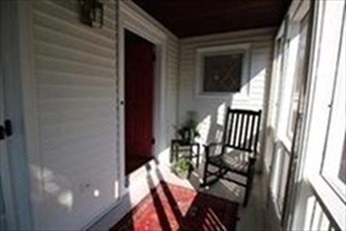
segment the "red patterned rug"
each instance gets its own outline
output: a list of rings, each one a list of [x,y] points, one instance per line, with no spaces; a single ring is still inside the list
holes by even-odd
[[[146,230],[150,231],[167,230],[190,230],[194,231],[207,230],[235,230],[236,226],[238,209],[238,203],[232,202],[218,197],[162,182],[155,188],[151,189],[151,192],[117,224],[110,231],[123,231],[131,230],[142,231]]]

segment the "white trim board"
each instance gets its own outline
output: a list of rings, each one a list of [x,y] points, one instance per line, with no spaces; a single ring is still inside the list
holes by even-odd
[[[25,23],[26,3],[23,2],[1,1],[1,13],[0,27],[2,32],[1,43],[1,69],[4,79],[4,90],[2,93],[4,97],[4,116],[12,121],[13,129],[13,135],[6,140],[7,156],[4,152],[7,160],[1,159],[7,165],[5,170],[8,174],[4,189],[4,196],[7,204],[6,209],[11,218],[8,222],[8,230],[29,230],[33,229],[33,225],[32,208],[30,200],[30,193],[29,174],[25,136],[23,104],[22,85],[22,76],[27,73],[23,67],[24,55],[23,42],[26,38],[25,36],[27,28]]]
[[[166,99],[165,92],[166,86],[167,40],[165,32],[156,27],[156,26],[137,12],[130,6],[123,2],[120,2],[119,27],[119,88],[119,101],[124,102],[124,92],[125,86],[124,77],[124,47],[125,43],[124,38],[124,33],[126,29],[144,38],[154,44],[156,48],[156,54],[157,60],[155,64],[154,85],[154,134],[156,141],[153,149],[154,157],[159,158],[165,151],[166,134],[165,130],[166,126],[165,122],[166,116],[166,107],[165,103]],[[125,111],[124,104],[121,103],[119,110],[120,116],[119,126],[120,132],[119,136],[120,142],[119,152],[120,156],[120,180],[121,184],[120,189],[120,195],[122,196],[126,193],[125,182],[126,182],[124,169],[125,163],[125,138],[124,134],[125,124]]]
[[[247,37],[245,38],[251,37],[254,41],[257,40],[261,40],[261,36],[266,37],[272,38],[275,34],[276,28],[268,27],[269,28],[254,29],[244,30],[234,31],[222,33],[203,35],[197,36],[180,39],[181,43],[188,43],[196,41],[199,42],[214,40],[216,40],[216,41],[221,39],[226,38],[230,40],[234,39],[238,39],[242,37]]]

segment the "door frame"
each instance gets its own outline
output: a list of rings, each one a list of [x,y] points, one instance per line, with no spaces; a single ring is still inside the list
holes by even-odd
[[[302,141],[305,134],[305,127],[306,121],[305,117],[300,114],[295,121],[296,126],[291,140],[288,140],[286,132],[287,132],[287,124],[282,125],[280,121],[285,120],[282,115],[285,114],[285,110],[282,106],[284,100],[288,102],[289,108],[291,107],[291,96],[282,91],[276,97],[280,106],[277,108],[275,125],[277,129],[275,135],[277,141],[281,140],[283,146],[289,154],[289,163],[286,183],[284,193],[284,198],[282,211],[280,219],[281,227],[284,229],[289,229],[292,224],[292,219],[294,215],[294,210],[293,205],[297,199],[297,188],[293,184],[293,182],[297,182],[297,173],[300,164],[299,160],[302,154]],[[293,1],[287,15],[287,17],[283,24],[285,31],[282,35],[284,42],[283,59],[282,68],[284,69],[280,77],[281,84],[277,87],[280,92],[287,79],[293,76],[296,69],[296,59],[293,65],[289,63],[288,64],[292,51],[286,42],[293,38],[291,34],[300,33],[300,25],[303,20],[309,13],[307,27],[308,25],[308,32],[306,52],[305,61],[306,68],[301,78],[306,78],[305,90],[308,89],[309,83],[308,75],[311,52],[310,46],[312,25],[313,7],[308,1]],[[307,98],[303,101],[299,110],[306,114],[307,104]],[[298,54],[299,40],[298,39],[297,49],[294,49],[293,56],[295,60]],[[293,91],[295,78],[291,83],[292,91]],[[305,97],[307,97],[309,93],[305,91]],[[299,124],[300,129],[296,129]],[[290,73],[286,70],[291,69]]]
[[[2,105],[4,105],[1,117],[3,116],[7,119],[11,119],[14,134],[7,138],[3,143],[5,151],[1,153],[5,167],[1,163],[1,169],[3,176],[2,180],[7,222],[7,228],[12,230],[19,229],[31,230],[34,226],[32,204],[31,205],[30,176],[25,137],[24,112],[23,108],[25,99],[22,87],[23,83],[23,75],[27,74],[26,63],[30,61],[26,55],[27,45],[27,33],[29,29],[28,13],[29,9],[28,7],[30,3],[26,2],[10,1],[0,1],[0,31],[2,36],[0,41],[1,73],[4,83],[3,100]]]
[[[120,189],[120,195],[124,195],[126,191],[125,182],[126,184],[125,167],[125,102],[125,80],[125,49],[125,29],[140,36],[155,45],[155,55],[156,57],[154,69],[154,85],[153,108],[153,135],[155,139],[155,142],[153,146],[153,157],[157,159],[161,153],[165,151],[166,133],[166,124],[165,120],[166,116],[166,100],[165,89],[166,83],[166,66],[167,60],[166,56],[167,44],[167,35],[162,31],[142,14],[141,14],[131,5],[120,0],[119,8],[118,29],[118,81],[117,88],[118,122],[118,141],[119,165],[118,169],[120,174],[119,178],[121,183]]]

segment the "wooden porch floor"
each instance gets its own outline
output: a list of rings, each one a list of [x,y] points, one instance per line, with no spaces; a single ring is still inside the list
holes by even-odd
[[[203,174],[203,168],[204,164],[201,164],[199,169],[194,171],[191,175],[190,179],[186,180],[180,179],[170,172],[166,173],[167,180],[172,183],[188,187],[192,187],[197,190],[212,194],[213,195],[224,198],[228,200],[235,201],[240,203],[239,211],[239,215],[240,219],[237,224],[237,231],[260,230],[267,230],[266,228],[264,212],[265,205],[263,192],[262,177],[261,175],[255,175],[254,183],[249,202],[246,208],[242,207],[243,197],[245,192],[244,188],[240,187],[233,183],[223,180],[218,181],[209,188],[203,189],[199,187]]]
[[[244,189],[232,183],[222,180],[214,184],[208,189],[203,189],[199,187],[200,180],[202,176],[203,163],[199,169],[194,171],[191,175],[189,179],[181,179],[171,172],[170,168],[165,165],[156,166],[155,162],[153,160],[138,169],[130,175],[130,182],[129,193],[127,197],[123,198],[123,202],[110,211],[90,228],[90,230],[103,230],[112,227],[140,201],[146,195],[150,192],[150,187],[154,186],[156,182],[163,180],[169,183],[193,189],[221,197],[231,201],[239,202],[241,205],[243,199]],[[267,230],[265,220],[265,209],[264,194],[262,182],[262,176],[256,174],[254,181],[253,189],[247,207],[240,206],[238,215],[240,219],[237,223],[237,231],[254,230]],[[148,165],[151,166],[148,173]]]

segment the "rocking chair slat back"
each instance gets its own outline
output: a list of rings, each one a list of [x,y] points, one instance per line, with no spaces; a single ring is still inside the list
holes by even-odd
[[[243,142],[242,148],[246,149],[244,148],[246,148],[248,143],[246,139],[247,136],[248,138],[248,132],[249,122],[250,116],[246,114],[243,116],[247,119],[244,121],[245,126],[245,130],[244,128],[245,133],[244,138],[245,136],[245,142]]]
[[[234,148],[250,152],[256,153],[259,129],[261,118],[261,111],[255,111],[236,109],[232,109],[228,108],[226,118],[224,131],[223,136],[223,141],[224,145]]]

